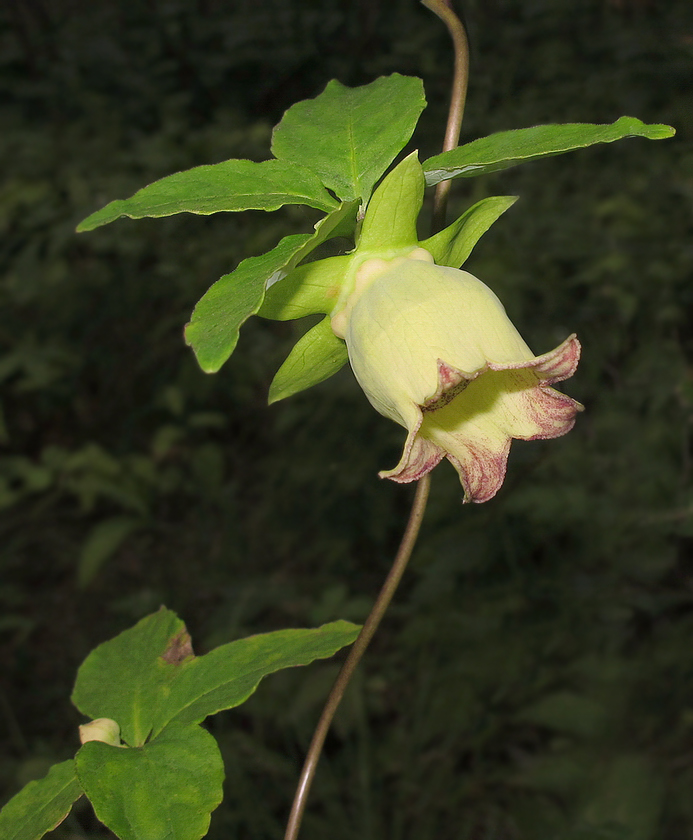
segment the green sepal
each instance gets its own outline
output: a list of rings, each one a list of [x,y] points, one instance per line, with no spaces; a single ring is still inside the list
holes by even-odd
[[[368,204],[357,246],[361,253],[370,251],[383,252],[398,249],[417,246],[417,219],[422,207],[425,185],[423,170],[418,160],[418,152],[413,152],[400,163],[385,178],[376,190]]]
[[[420,246],[428,251],[433,257],[436,264],[459,269],[468,258],[477,242],[499,217],[517,201],[517,196],[502,196],[484,198],[471,207],[450,225],[430,238],[420,242]]]
[[[4,840],[37,840],[58,826],[68,815],[75,801],[80,798],[83,792],[76,775],[75,761],[71,759],[52,766],[46,776],[28,783],[13,797],[7,802],[0,812],[0,837]]]
[[[504,169],[539,158],[557,155],[596,144],[613,142],[628,137],[638,136],[653,140],[669,138],[675,134],[675,129],[666,125],[656,124],[648,125],[636,118],[623,116],[612,124],[552,124],[499,132],[476,140],[428,159],[423,164],[427,186],[435,185],[441,181],[461,177],[471,177]]]
[[[99,819],[122,840],[200,840],[208,831],[211,812],[221,803],[224,771],[221,755],[215,738],[199,726],[171,723],[159,735],[140,747],[123,749],[97,741],[87,742],[78,752],[75,759],[79,780]]]
[[[326,317],[306,332],[292,349],[287,358],[277,372],[270,386],[268,400],[269,405],[289,397],[325,380],[340,370],[349,359],[345,342],[335,335],[331,327],[330,318]]]
[[[296,234],[285,237],[268,253],[243,260],[234,271],[221,277],[199,301],[185,330],[185,340],[193,349],[200,367],[207,373],[215,373],[231,355],[237,343],[241,325],[261,308],[265,294],[265,289],[278,279],[284,278],[302,260],[324,241],[340,232],[350,229],[355,219],[357,202],[343,203],[342,206],[316,223],[314,234]]]
[[[278,158],[296,162],[313,170],[327,187],[344,200],[360,199],[367,201],[375,184],[410,138],[426,102],[421,79],[396,73],[360,87],[349,88],[334,80],[330,81],[323,92],[315,98],[297,103],[288,109],[273,132],[271,152]]]
[[[299,266],[291,272],[281,281],[273,284],[267,289],[263,303],[257,314],[265,318],[282,321],[295,319],[314,314],[329,314],[336,304],[347,272],[352,262],[352,255],[346,255],[327,258]]]
[[[286,204],[303,204],[328,212],[335,209],[337,203],[310,169],[293,162],[274,160],[260,162],[232,159],[217,164],[199,166],[162,178],[141,189],[128,199],[113,201],[89,216],[78,225],[77,232],[89,231],[125,216],[135,219],[146,217],[162,217],[184,212],[204,215],[253,209],[272,211]]]

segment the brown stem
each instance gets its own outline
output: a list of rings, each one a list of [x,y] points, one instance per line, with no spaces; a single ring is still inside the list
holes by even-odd
[[[431,477],[427,474],[419,480],[406,529],[392,566],[373,607],[349,653],[332,688],[315,731],[304,763],[285,834],[284,840],[296,840],[299,830],[308,795],[327,733],[337,708],[351,677],[367,648],[395,592],[412,552],[417,538],[427,502]]]
[[[454,53],[454,71],[450,105],[446,130],[442,151],[449,151],[458,145],[466,98],[469,72],[469,54],[468,43],[465,27],[452,9],[451,0],[421,0],[422,4],[435,13],[445,24],[453,41]],[[447,203],[451,183],[449,179],[441,182],[437,185],[434,198],[432,233],[439,231],[445,226]]]

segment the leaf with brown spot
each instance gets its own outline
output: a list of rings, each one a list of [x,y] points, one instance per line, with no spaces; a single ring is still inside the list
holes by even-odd
[[[161,657],[165,662],[176,666],[195,656],[193,650],[190,636],[185,627],[171,639],[165,651]]]

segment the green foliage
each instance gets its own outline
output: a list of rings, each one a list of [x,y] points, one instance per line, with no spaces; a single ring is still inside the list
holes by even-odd
[[[425,161],[423,167],[426,174],[426,184],[430,186],[451,178],[476,176],[509,168],[538,158],[557,155],[600,143],[608,143],[628,137],[640,136],[650,139],[663,139],[672,137],[676,131],[671,127],[664,125],[645,125],[638,118],[622,117],[611,125],[574,124],[570,125],[546,125],[507,131],[485,137],[443,153]]]
[[[200,166],[164,178],[140,190],[129,199],[113,201],[83,221],[77,228],[78,232],[89,231],[125,216],[135,219],[150,217],[158,218],[184,212],[208,215],[215,213],[256,209],[271,211],[288,204],[305,204],[326,211],[334,209],[336,205],[317,178],[308,170],[299,165],[270,160],[258,163],[242,160],[230,160],[214,165]]]
[[[330,318],[326,317],[306,332],[296,343],[277,372],[269,388],[268,399],[269,404],[296,394],[323,381],[333,375],[348,362],[348,357],[345,343],[335,335],[332,329]]]
[[[368,85],[353,90],[332,79],[319,97],[293,105],[274,129],[272,137],[272,151],[277,158],[309,166],[321,179],[323,183],[344,201],[358,199],[367,202],[375,184],[410,138],[426,103],[421,79],[396,74],[378,79]]]
[[[401,443],[400,430],[375,416],[346,373],[267,410],[267,386],[302,329],[250,318],[233,357],[215,378],[201,375],[179,335],[195,302],[214,280],[286,236],[311,231],[317,216],[291,205],[279,211],[127,222],[74,238],[80,214],[169,174],[208,161],[266,158],[271,126],[291,103],[319,91],[331,77],[353,86],[395,71],[424,77],[430,105],[413,138],[423,160],[437,154],[448,99],[449,43],[441,23],[416,4],[372,4],[364,19],[359,4],[307,3],[196,4],[176,0],[163,4],[22,4],[17,20],[1,9],[2,155],[12,164],[0,194],[3,239],[0,330],[2,393],[2,655],[3,674],[0,781],[7,796],[74,752],[76,715],[66,702],[70,678],[90,648],[166,602],[185,615],[202,650],[279,626],[314,626],[341,616],[361,622],[395,551],[410,491],[377,481],[376,470],[391,464]],[[575,328],[584,344],[583,360],[569,391],[588,407],[570,436],[550,444],[516,444],[503,494],[486,506],[461,511],[456,477],[443,465],[435,472],[429,522],[401,595],[336,723],[302,834],[311,838],[612,840],[629,836],[625,827],[587,825],[582,816],[618,758],[646,757],[665,789],[638,787],[634,774],[621,776],[632,800],[662,808],[652,839],[689,836],[693,822],[690,761],[691,509],[689,454],[691,395],[691,104],[691,4],[631,4],[629,15],[600,0],[579,7],[536,0],[464,4],[475,63],[462,141],[521,125],[612,121],[623,112],[677,127],[677,139],[661,144],[631,142],[454,183],[450,219],[488,196],[521,195],[523,200],[479,241],[467,267],[495,288],[536,353]],[[224,803],[214,812],[209,837],[280,838],[297,772],[335,667],[318,662],[307,672],[279,672],[232,715],[216,715],[210,728],[222,747],[228,780]],[[81,548],[98,522],[144,510],[143,523],[104,563],[85,593],[75,586]],[[600,735],[524,720],[523,711],[562,691],[603,707],[607,725]],[[88,808],[78,803],[55,840],[104,837]],[[560,790],[550,782],[566,767]]]
[[[172,612],[162,608],[113,639],[94,648],[80,668],[71,700],[82,713],[97,720],[109,719],[124,741],[123,745],[91,740],[84,743],[74,760],[54,766],[44,780],[30,783],[0,811],[0,826],[6,826],[12,837],[36,840],[64,820],[74,801],[84,792],[93,805],[97,817],[123,840],[173,837],[177,840],[198,840],[207,832],[211,812],[222,800],[223,763],[215,739],[198,725],[211,714],[240,705],[253,693],[264,676],[285,668],[308,664],[317,659],[328,657],[354,640],[360,627],[340,620],[314,630],[285,630],[238,640],[196,658],[185,626]]]
[[[115,516],[99,522],[94,526],[88,535],[82,547],[77,570],[77,581],[80,586],[85,587],[92,583],[103,565],[118,549],[123,543],[141,524],[141,520],[131,516]]]
[[[424,177],[416,152],[406,158],[385,178],[369,203],[358,241],[358,249],[364,252],[385,253],[401,249],[414,247],[417,243],[417,220],[424,198]]]
[[[225,275],[198,301],[185,335],[205,373],[217,372],[234,351],[242,324],[261,309],[267,287],[280,282],[321,244],[336,235],[353,236],[357,246],[353,264],[357,268],[359,256],[375,254],[387,257],[417,243],[417,219],[423,200],[424,174],[415,152],[399,164],[370,199],[372,188],[412,134],[425,103],[421,80],[394,74],[352,90],[333,80],[319,97],[293,105],[273,131],[272,150],[277,159],[257,163],[238,159],[177,173],[145,187],[128,200],[115,200],[80,223],[77,231],[87,231],[122,217],[159,217],[184,212],[204,214],[253,209],[275,210],[287,203],[302,203],[331,212],[316,224],[314,234],[287,236],[269,253],[245,259],[235,271]],[[635,135],[661,140],[675,133],[669,126],[647,126],[637,119],[623,117],[611,126],[578,125],[543,126],[491,135],[433,158],[424,165],[428,185],[463,175],[484,174],[531,160]],[[332,340],[325,343],[323,327],[306,339],[283,367],[270,396],[270,403],[325,380],[339,369],[345,357]],[[498,204],[475,206],[432,243],[445,259],[465,261],[477,240],[501,214],[505,199]],[[315,289],[308,275],[294,275],[287,287],[294,298],[297,280],[307,284],[309,293]],[[327,299],[317,311],[330,312],[330,307],[343,299],[330,285]],[[337,209],[325,189],[331,190],[343,200]],[[359,202],[362,228],[353,216]],[[341,281],[348,288],[351,277],[347,270]]]
[[[271,251],[258,257],[248,257],[232,273],[225,275],[213,285],[197,304],[185,332],[186,341],[194,350],[199,363],[203,370],[208,373],[217,372],[233,351],[237,343],[240,326],[253,314],[257,313],[263,302],[267,284],[275,283],[290,273],[297,264],[328,238],[336,233],[344,222],[354,218],[355,203],[344,203],[336,210],[316,223],[314,235],[300,234],[286,237]]]
[[[222,801],[223,763],[215,739],[199,726],[188,726],[172,723],[153,740],[136,749],[123,749],[96,741],[88,742],[78,751],[75,761],[80,782],[99,819],[122,840],[141,840],[146,837],[152,840],[199,840],[209,829],[210,814]]]
[[[113,639],[99,646],[87,658],[79,670],[72,700],[82,713],[93,718],[111,718],[119,723],[123,740],[132,747],[140,747],[171,723],[200,723],[209,715],[237,706],[252,694],[263,677],[282,668],[308,664],[315,659],[330,656],[354,639],[358,628],[346,622],[335,622],[316,631],[286,630],[240,640],[219,647],[202,657],[193,656],[189,636],[183,624],[172,612],[162,609]]]
[[[30,782],[0,812],[0,830],[5,840],[35,840],[53,829],[64,820],[75,802],[82,794],[82,789],[77,779],[74,760],[69,760],[53,766],[43,779]]]
[[[466,262],[470,255],[474,246],[482,236],[500,216],[516,202],[518,197],[514,196],[502,197],[483,198],[467,210],[454,222],[441,231],[420,242],[421,247],[430,252],[437,264],[458,268]]]

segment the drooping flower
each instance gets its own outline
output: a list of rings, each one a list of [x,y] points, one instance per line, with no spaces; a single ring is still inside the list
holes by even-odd
[[[535,357],[510,320],[498,298],[485,284],[466,271],[434,264],[430,253],[417,247],[406,258],[366,260],[357,271],[353,288],[343,307],[331,318],[334,332],[345,339],[353,372],[374,408],[409,430],[399,465],[379,474],[402,483],[420,479],[446,457],[458,472],[467,501],[482,502],[492,498],[503,484],[511,439],[533,440],[559,437],[571,429],[581,405],[550,386],[573,375],[579,361],[580,345],[574,334],[549,353]]]

